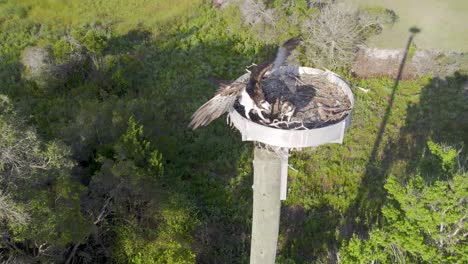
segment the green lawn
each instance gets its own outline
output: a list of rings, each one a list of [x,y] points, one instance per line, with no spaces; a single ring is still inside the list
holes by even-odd
[[[38,1],[30,0],[19,0],[17,1],[4,1],[6,6],[2,8],[4,13],[10,10],[22,10],[30,20],[43,24],[51,24],[55,27],[67,27],[99,21],[103,21],[115,25],[115,30],[120,33],[124,33],[138,26],[143,26],[147,28],[154,28],[165,22],[174,21],[174,18],[182,15],[186,15],[198,7],[204,1],[198,0],[193,1],[187,0],[176,0],[172,1],[164,0],[152,1],[130,0],[85,0],[81,1],[75,0],[42,0]]]
[[[406,42],[405,38],[408,34],[409,28],[415,26],[421,29],[421,33],[416,36],[415,41],[417,47],[422,49],[449,50],[463,52],[468,52],[468,29],[466,26],[466,15],[468,11],[468,2],[463,0],[448,0],[444,1],[430,0],[411,0],[407,1],[403,0],[392,1],[376,0],[353,0],[352,2],[359,5],[382,6],[394,10],[399,17],[399,21],[393,26],[385,30],[382,34],[371,39],[371,44],[383,48],[403,48]]]

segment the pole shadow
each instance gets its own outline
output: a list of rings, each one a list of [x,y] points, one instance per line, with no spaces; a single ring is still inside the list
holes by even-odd
[[[381,123],[379,127],[377,136],[373,144],[373,146],[358,193],[357,198],[346,214],[346,223],[342,230],[341,235],[345,238],[350,238],[353,233],[364,233],[367,227],[363,222],[367,223],[371,223],[375,221],[375,216],[379,215],[379,211],[383,203],[385,191],[383,189],[383,185],[386,181],[389,162],[384,160],[383,163],[380,159],[379,151],[381,148],[385,131],[394,105],[395,99],[407,61],[409,51],[415,35],[421,31],[415,27],[410,29],[411,34],[408,40],[399,66],[398,73],[394,81],[391,94]],[[361,223],[363,215],[365,220]],[[356,219],[360,219],[359,223]]]
[[[421,89],[420,93],[406,96],[412,96],[419,95],[419,100],[415,103],[408,102],[404,126],[399,129],[399,133],[396,139],[385,142],[384,135],[387,128],[396,96],[399,90],[400,82],[403,73],[409,50],[415,34],[420,32],[416,29],[412,29],[398,73],[393,86],[391,96],[375,140],[355,201],[345,214],[345,224],[341,226],[340,235],[341,239],[350,239],[354,233],[365,238],[370,228],[376,224],[382,224],[381,209],[386,199],[385,182],[390,174],[398,176],[403,183],[414,173],[421,173],[429,184],[435,180],[432,176],[433,172],[421,170],[423,163],[427,162],[429,154],[426,145],[428,140],[459,146],[468,144],[468,121],[466,117],[468,113],[467,101],[468,93],[463,89],[467,76],[459,73],[443,78],[433,78]],[[466,149],[462,151],[466,153]]]

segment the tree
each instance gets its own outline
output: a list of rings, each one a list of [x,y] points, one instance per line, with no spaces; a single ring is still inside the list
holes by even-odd
[[[28,222],[29,216],[25,213],[23,209],[18,206],[11,198],[11,196],[0,191],[0,219],[5,221],[8,222],[14,222],[19,224],[20,225],[24,225]]]
[[[111,241],[100,241],[109,245],[111,253],[109,257],[116,263],[194,263],[194,255],[190,249],[192,243],[190,233],[197,222],[193,215],[190,203],[185,200],[182,195],[175,194],[172,190],[162,186],[164,174],[164,161],[162,155],[144,135],[144,127],[136,122],[133,117],[129,117],[127,129],[113,145],[102,149],[99,154],[98,160],[100,164],[100,168],[90,183],[91,195],[90,203],[95,205],[89,210],[90,214],[95,216],[95,224],[107,226],[112,231],[107,234],[99,233],[99,237],[111,237]],[[112,225],[107,225],[105,219],[108,215],[112,220]]]
[[[138,125],[132,116],[128,121],[128,127],[126,131],[114,145],[105,147],[101,149],[97,159],[100,165],[100,169],[94,177],[90,185],[97,194],[108,196],[113,194],[114,206],[115,211],[123,210],[122,213],[134,214],[136,213],[127,209],[135,207],[127,203],[146,203],[153,198],[158,186],[158,178],[163,175],[163,161],[162,156],[157,149],[155,149],[151,142],[145,138],[142,125]]]
[[[398,17],[392,10],[379,7],[366,7],[359,9],[343,2],[331,0],[311,1],[299,0],[295,1],[287,0],[275,0],[271,1],[261,0],[232,1],[238,6],[242,20],[246,25],[245,30],[252,31],[254,36],[261,42],[265,44],[277,43],[292,36],[300,34],[303,36],[302,55],[299,55],[299,51],[294,52],[290,60],[294,63],[319,67],[335,68],[348,66],[354,61],[359,45],[363,45],[369,37],[380,33],[385,26],[395,23]]]
[[[0,182],[7,186],[12,187],[19,181],[25,178],[30,178],[37,169],[47,169],[51,161],[45,152],[41,148],[41,143],[34,130],[29,127],[25,126],[22,120],[16,116],[12,109],[7,97],[3,96],[0,99],[0,127]]]
[[[468,259],[468,249],[466,245],[468,234],[468,173],[455,171],[457,153],[454,149],[429,142],[429,148],[432,154],[430,158],[437,162],[439,169],[434,171],[439,174],[435,182],[429,183],[420,175],[413,176],[407,184],[403,185],[394,177],[390,177],[385,185],[388,195],[389,202],[383,207],[382,212],[386,222],[382,227],[372,230],[369,235],[369,239],[363,239],[355,236],[341,249],[341,257],[345,263],[466,263]]]
[[[0,217],[3,221],[0,225],[0,229],[4,235],[0,238],[0,245],[8,257],[19,256],[25,256],[36,261],[62,261],[65,250],[70,243],[79,243],[90,233],[90,223],[81,211],[80,199],[85,188],[77,182],[72,179],[71,172],[74,164],[71,160],[69,149],[60,141],[45,142],[38,136],[35,130],[18,117],[7,97],[1,96],[0,103]]]
[[[365,40],[370,36],[380,33],[384,26],[395,22],[397,18],[394,12],[390,10],[382,8],[365,8],[360,10],[341,3],[331,3],[324,6],[320,11],[319,15],[305,21],[302,25],[302,30],[305,40],[305,53],[307,62],[319,66],[331,68],[342,67],[346,66],[353,62],[359,45],[364,44]]]

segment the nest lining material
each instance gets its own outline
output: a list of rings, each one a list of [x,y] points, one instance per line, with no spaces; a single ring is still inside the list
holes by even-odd
[[[331,82],[327,78],[327,74],[319,74],[315,75],[309,74],[301,74],[300,76],[289,73],[283,73],[279,75],[268,75],[262,82],[262,88],[265,94],[265,98],[272,106],[272,112],[269,117],[270,123],[263,123],[258,117],[251,114],[251,120],[257,123],[275,128],[296,130],[307,129],[311,129],[323,127],[340,122],[348,116],[352,109],[352,105],[348,97],[339,86]],[[290,101],[296,108],[290,120],[281,117],[280,113],[281,105],[285,101]],[[245,117],[243,107],[236,101],[235,108],[241,115]]]

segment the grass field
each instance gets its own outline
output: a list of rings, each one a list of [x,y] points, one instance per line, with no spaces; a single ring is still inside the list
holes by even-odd
[[[116,32],[126,32],[138,26],[142,26],[146,28],[155,28],[165,22],[171,21],[174,22],[174,18],[183,15],[187,15],[198,7],[202,2],[201,0],[176,0],[172,1],[164,0],[154,1],[128,0],[85,0],[81,1],[71,0],[42,0],[38,1],[30,0],[20,0],[16,1],[5,1],[7,6],[3,8],[4,12],[15,9],[20,10],[30,19],[38,23],[47,24],[59,24],[64,28],[92,22],[101,21],[115,25]]]
[[[415,37],[415,42],[418,48],[443,50],[445,51],[450,50],[464,52],[468,52],[468,31],[466,15],[468,12],[468,2],[463,0],[449,0],[445,1],[431,0],[411,0],[407,1],[401,0],[392,1],[378,0],[354,0],[351,2],[360,5],[382,6],[394,10],[399,17],[399,21],[392,27],[386,29],[381,35],[374,37],[370,43],[383,48],[403,48],[407,37],[409,28],[415,26],[423,30]]]

